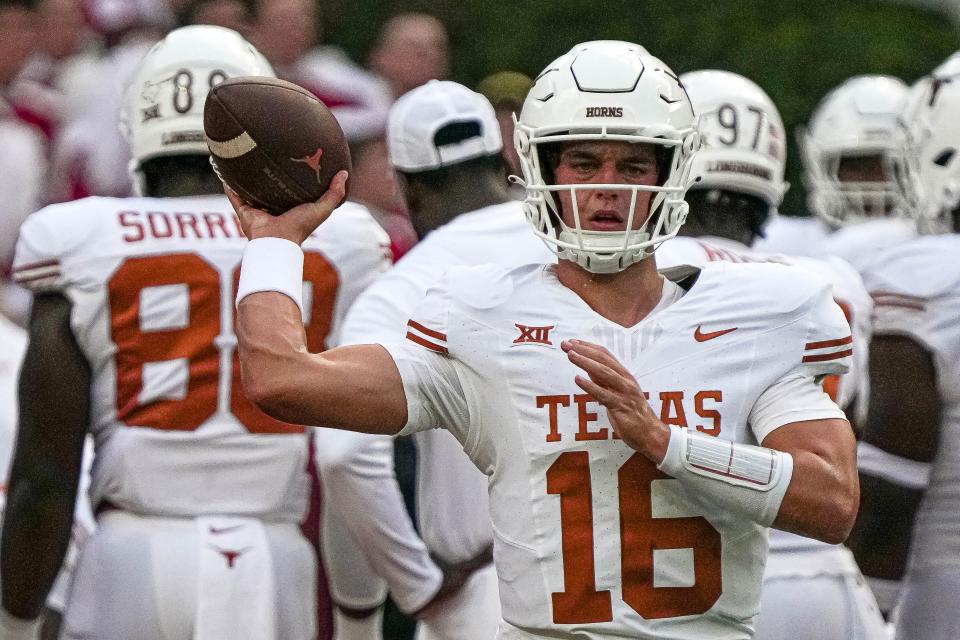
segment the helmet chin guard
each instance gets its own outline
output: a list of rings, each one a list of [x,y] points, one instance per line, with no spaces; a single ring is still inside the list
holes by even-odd
[[[515,127],[515,142],[524,178],[514,178],[527,189],[523,209],[536,234],[563,260],[570,260],[592,273],[617,273],[652,253],[660,243],[675,236],[689,209],[683,198],[691,182],[692,160],[700,144],[697,121],[686,93],[673,71],[639,45],[614,40],[581,43],[546,67],[532,86]],[[544,146],[583,141],[608,141],[653,145],[658,153],[659,185],[611,184],[552,184],[552,167],[545,166]],[[593,231],[583,230],[576,195],[579,190],[623,191],[630,195],[630,210],[625,231]],[[563,222],[556,193],[569,191],[574,227]],[[650,192],[649,215],[638,226],[634,218],[639,193]]]

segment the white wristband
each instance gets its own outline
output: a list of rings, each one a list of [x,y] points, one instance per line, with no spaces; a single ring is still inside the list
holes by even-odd
[[[0,606],[0,638],[7,640],[38,640],[41,626],[41,622],[39,618],[30,620],[19,618],[11,614]]]
[[[288,240],[277,238],[260,238],[250,241],[246,246],[242,260],[236,300],[237,306],[246,296],[260,292],[278,292],[290,297],[303,313],[303,267],[304,257],[302,249],[296,244]]]
[[[793,460],[790,454],[759,446],[732,442],[694,432],[672,425],[667,451],[658,468],[692,488],[708,502],[748,518],[764,526],[770,526],[775,519],[792,476]]]

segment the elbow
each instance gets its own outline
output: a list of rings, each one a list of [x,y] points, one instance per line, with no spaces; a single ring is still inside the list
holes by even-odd
[[[837,490],[823,507],[818,535],[812,536],[829,544],[842,544],[847,540],[854,526],[859,510],[859,484],[855,476],[852,481],[846,486]]]
[[[292,400],[298,395],[294,388],[295,380],[293,376],[276,375],[265,369],[244,368],[242,376],[243,387],[245,396],[264,413],[273,418],[286,422],[297,422],[293,417],[296,413],[296,406]]]
[[[282,395],[282,388],[262,376],[244,374],[243,377],[243,387],[245,396],[262,411],[271,416],[272,410],[279,402],[279,399]]]
[[[845,542],[849,536],[855,523],[858,509],[856,504],[849,504],[837,505],[833,510],[834,517],[827,522],[819,539],[829,544],[841,544]]]

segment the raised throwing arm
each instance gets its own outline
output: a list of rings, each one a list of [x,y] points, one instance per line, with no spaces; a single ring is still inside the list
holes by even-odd
[[[245,252],[239,290],[236,325],[243,382],[246,395],[264,411],[275,418],[298,424],[320,424],[331,427],[374,433],[397,433],[407,421],[406,400],[400,375],[389,353],[379,345],[363,345],[338,348],[318,354],[308,353],[302,319],[300,298],[303,255],[299,245],[327,219],[344,198],[347,172],[340,172],[333,180],[329,189],[319,201],[299,206],[277,217],[243,204],[233,193],[227,193],[239,217],[243,230],[250,242]]]

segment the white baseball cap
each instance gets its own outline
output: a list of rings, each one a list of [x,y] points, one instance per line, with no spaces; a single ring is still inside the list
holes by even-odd
[[[503,149],[499,126],[493,107],[485,97],[455,82],[432,80],[402,95],[390,109],[387,126],[387,138],[390,161],[397,170],[408,172],[428,171],[479,157],[497,154]],[[450,124],[478,124],[476,135],[445,143],[436,139],[437,132]]]

